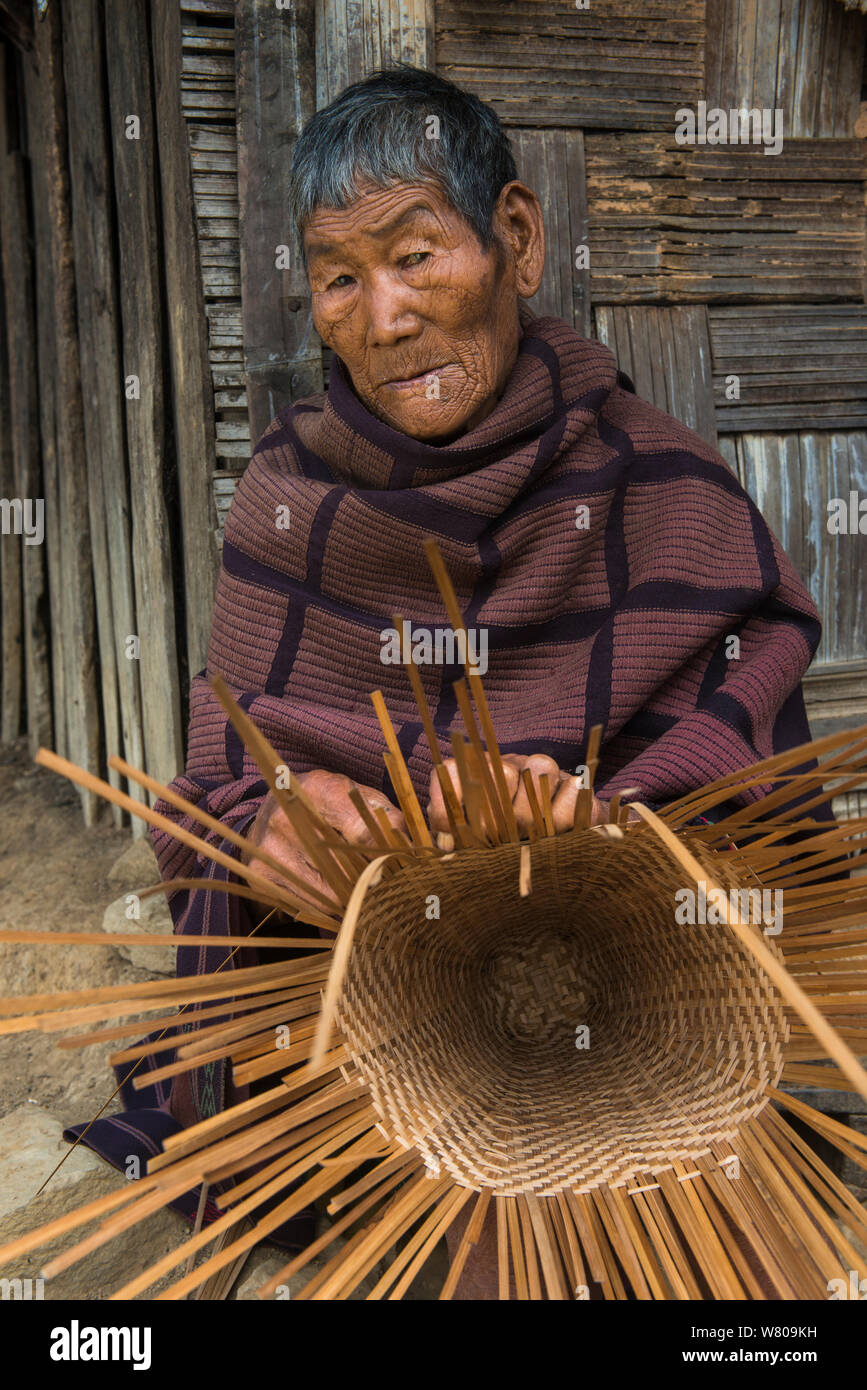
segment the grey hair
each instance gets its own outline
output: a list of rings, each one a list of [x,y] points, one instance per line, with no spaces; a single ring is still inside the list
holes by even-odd
[[[493,211],[501,189],[518,174],[508,137],[494,109],[466,91],[431,71],[400,63],[380,70],[347,88],[308,121],[295,146],[289,180],[290,206],[303,251],[303,230],[318,206],[345,209],[359,194],[360,180],[385,188],[399,182],[436,184],[447,202],[463,216],[486,250],[493,244]],[[429,130],[436,129],[438,138],[428,138]]]

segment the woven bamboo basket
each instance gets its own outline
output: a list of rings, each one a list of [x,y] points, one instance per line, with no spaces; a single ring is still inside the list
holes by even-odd
[[[461,1231],[441,1297],[452,1297],[473,1247],[494,1222],[500,1298],[823,1299],[863,1263],[866,1213],[781,1109],[865,1167],[867,1138],[780,1090],[787,1083],[867,1093],[867,945],[866,818],[836,824],[813,817],[816,808],[867,779],[867,727],[815,741],[719,780],[655,812],[615,796],[607,825],[591,825],[592,785],[581,788],[572,829],[555,835],[550,787],[524,776],[534,825],[519,835],[481,678],[472,668],[456,689],[466,731],[451,740],[465,796],[454,795],[415,668],[405,661],[449,815],[449,841],[436,840],[424,819],[382,697],[372,695],[387,747],[384,757],[410,833],[405,836],[356,798],[371,843],[351,846],[321,819],[279,756],[217,678],[213,687],[330,891],[307,890],[274,860],[278,883],[45,749],[37,759],[230,867],[238,880],[223,887],[330,933],[320,940],[255,933],[260,952],[298,946],[295,958],[191,978],[0,1001],[0,1031],[91,1029],[60,1043],[69,1047],[134,1036],[162,1009],[160,1037],[116,1051],[111,1061],[136,1073],[144,1057],[165,1050],[173,1059],[133,1081],[146,1085],[226,1057],[249,1099],[169,1138],[143,1177],[0,1248],[0,1270],[28,1252],[69,1235],[73,1242],[42,1270],[48,1279],[192,1188],[200,1188],[199,1216],[188,1240],[112,1294],[117,1300],[138,1296],[175,1273],[159,1298],[224,1297],[246,1252],[309,1203],[326,1200],[332,1225],[259,1289],[266,1299],[316,1260],[316,1271],[294,1299],[346,1299],[380,1270],[366,1297],[400,1299],[450,1230]],[[234,832],[115,757],[112,766],[231,841]],[[6,941],[112,945],[111,935],[6,931]],[[426,548],[452,624],[464,626],[457,601],[435,546]],[[743,910],[764,892],[782,893],[781,921]],[[714,906],[681,923],[675,908],[686,889]],[[759,798],[712,823],[699,818],[754,788]],[[593,730],[586,755],[592,780],[602,731]],[[291,1047],[275,1047],[275,1030],[290,1025]],[[223,1215],[203,1223],[209,1193]],[[162,892],[211,880],[186,880],[148,890]],[[251,938],[222,938],[235,951]]]

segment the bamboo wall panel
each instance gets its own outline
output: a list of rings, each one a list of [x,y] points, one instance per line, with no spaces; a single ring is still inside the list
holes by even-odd
[[[4,82],[0,115],[0,238],[9,332],[7,341],[9,460],[11,486],[2,495],[33,507],[43,495],[40,451],[36,327],[34,316],[34,271],[32,243],[28,231],[27,184],[22,151],[12,148],[13,138],[7,127],[6,87]],[[8,726],[14,737],[19,731],[21,712],[18,700],[22,675],[24,709],[31,753],[52,736],[52,695],[50,675],[45,544],[27,544],[24,535],[11,532],[0,537],[0,544],[18,553],[16,561],[10,556],[9,658],[11,662],[8,690]]]
[[[837,663],[818,661],[809,669],[804,681],[804,691],[811,730],[816,737],[861,725],[867,720],[867,659],[856,659]],[[867,814],[867,791],[856,791],[847,811],[841,813],[846,815]],[[865,809],[860,812],[853,808],[859,798]],[[846,797],[840,797],[839,802],[845,803]]]
[[[102,715],[106,748],[138,766],[144,756],[139,664],[125,657],[125,636],[136,632],[130,524],[129,487],[124,433],[118,290],[114,253],[114,198],[104,73],[104,38],[100,6],[93,0],[81,0],[63,19],[64,76],[67,93],[72,219],[91,533],[100,665]],[[126,787],[126,780],[109,768],[111,785]],[[141,789],[130,783],[129,794],[142,800]],[[116,822],[123,818],[118,808],[114,808]]]
[[[649,130],[672,129],[675,108],[695,103],[704,97],[704,3],[700,0],[592,0],[586,10],[564,0],[527,0],[520,4],[504,4],[499,0],[438,0],[436,11],[436,65],[439,72],[491,103],[508,125],[600,127]]]
[[[863,585],[864,536],[857,533],[831,534],[828,529],[829,503],[834,497],[848,499],[851,491],[867,497],[867,436],[863,431],[849,432],[816,431],[779,434],[765,433],[728,436],[721,443],[723,451],[811,590],[823,623],[823,634],[818,656],[819,662],[834,664],[864,661],[867,650],[867,600]],[[867,691],[862,677],[861,692],[867,710]]]
[[[153,0],[151,8],[169,352],[171,368],[174,435],[178,460],[178,489],[183,542],[178,566],[183,578],[187,668],[190,677],[206,665],[210,620],[217,577],[216,518],[212,487],[215,464],[213,393],[209,377],[206,325],[190,165],[181,92],[182,70],[181,24],[177,0]]]
[[[322,388],[321,350],[312,323],[310,292],[286,197],[292,154],[303,125],[315,111],[315,9],[313,0],[295,4],[291,13],[278,11],[269,0],[239,0],[236,12],[236,42],[238,114],[238,190],[240,215],[241,281],[244,354],[251,439],[256,442],[280,409],[295,399],[311,395]]]
[[[182,103],[187,120],[206,120],[217,119],[228,123],[233,121],[235,110],[234,51],[233,27],[235,4],[232,0],[182,0],[179,7],[184,16],[184,53],[181,84]],[[168,0],[176,5],[178,0]]]
[[[45,543],[51,643],[52,710],[54,746],[59,750],[67,749],[66,660],[64,650],[64,597],[66,556],[61,531],[61,502],[57,436],[57,342],[53,272],[50,250],[52,235],[47,171],[43,160],[29,160],[33,245],[42,249],[34,258],[34,277],[42,489],[45,501]],[[30,112],[29,121],[40,120],[42,97],[30,63],[24,63],[18,72],[19,92],[23,97],[22,108]]]
[[[33,53],[27,59],[27,98],[32,167],[37,165],[44,211],[43,234],[48,237],[39,254],[49,278],[53,324],[53,406],[57,488],[52,490],[58,523],[47,544],[57,546],[55,571],[59,593],[58,649],[64,666],[65,739],[70,758],[87,767],[99,766],[101,746],[99,682],[86,451],[69,182],[67,113],[63,80],[59,13],[51,6],[37,27]],[[91,824],[101,811],[93,792],[83,791],[82,806],[86,824]],[[46,286],[46,321],[48,316],[48,290]]]
[[[518,129],[511,131],[511,140],[519,175],[539,196],[545,215],[546,255],[543,281],[539,291],[526,305],[535,314],[561,316],[587,336],[591,328],[589,267],[578,253],[588,243],[588,220],[584,163],[584,140],[582,131]]]
[[[808,429],[850,430],[867,427],[867,308],[863,305],[790,306],[711,306],[709,313],[715,400],[719,429],[727,432]],[[736,386],[740,397],[731,394]]]
[[[0,658],[2,662],[0,673],[0,737],[4,743],[16,739],[21,731],[23,696],[22,643],[21,547],[12,536],[3,536],[0,546]],[[11,435],[11,406],[7,344],[8,322],[5,303],[5,276],[4,285],[0,287],[0,494],[7,499],[15,495],[15,487]],[[6,59],[3,48],[0,58]]]
[[[238,142],[236,122],[234,0],[182,0],[182,93],[191,171],[211,382],[215,441],[212,492],[217,545],[221,544],[223,520],[238,476],[243,472],[252,451],[243,357],[238,182]],[[202,71],[201,58],[210,55],[216,60],[212,79]],[[219,83],[220,106],[209,103],[210,82]],[[226,88],[227,73],[231,78],[231,91]]]
[[[164,326],[160,282],[162,255],[157,217],[157,153],[151,68],[140,59],[148,50],[147,8],[141,0],[107,0],[105,13],[112,145],[118,214],[124,377],[138,377],[140,398],[126,398],[126,430],[129,454],[133,556],[145,750],[148,769],[154,777],[171,779],[184,763],[172,557],[178,541],[170,526],[166,495],[171,487],[167,449],[167,402],[164,392]],[[127,139],[127,119],[133,112],[140,120],[140,139]]]
[[[820,159],[813,141],[789,140],[778,156],[765,156],[760,147],[680,147],[672,135],[588,132],[585,141],[593,303],[657,301],[720,302],[862,300],[865,255],[864,144],[857,140],[824,141]]]
[[[707,308],[702,305],[676,307],[636,306],[597,306],[595,312],[596,335],[614,351],[620,367],[633,381],[637,394],[683,422],[714,446],[717,440],[713,395],[713,379]]]
[[[707,7],[707,101],[709,106],[781,109],[785,135],[813,137],[851,136],[860,106],[867,27],[865,15],[846,11],[838,0],[713,0]]]
[[[315,0],[316,48],[316,109],[325,106],[345,87],[392,61],[401,61],[424,67],[434,67],[434,0]]]

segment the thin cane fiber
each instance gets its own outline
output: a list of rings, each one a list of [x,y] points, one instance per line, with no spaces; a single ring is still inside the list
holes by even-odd
[[[142,1085],[227,1057],[238,1085],[259,1084],[249,1099],[169,1138],[142,1179],[0,1248],[0,1268],[29,1250],[92,1227],[45,1267],[49,1278],[193,1187],[202,1186],[199,1220],[188,1240],[112,1295],[132,1298],[171,1275],[159,1298],[225,1297],[244,1253],[312,1201],[327,1199],[333,1225],[262,1287],[264,1297],[318,1259],[320,1268],[294,1298],[345,1299],[384,1261],[369,1298],[400,1298],[460,1213],[470,1214],[441,1297],[450,1298],[488,1215],[497,1223],[500,1298],[585,1297],[592,1284],[604,1298],[827,1298],[830,1282],[860,1264],[846,1230],[867,1241],[866,1215],[842,1182],[778,1111],[780,1105],[865,1167],[867,1138],[781,1092],[781,1082],[867,1090],[859,1055],[867,1049],[867,882],[840,872],[867,863],[867,819],[834,825],[811,818],[816,806],[866,781],[867,727],[819,740],[694,791],[655,815],[636,800],[637,821],[614,799],[608,825],[589,827],[590,788],[577,797],[574,829],[554,835],[550,787],[527,785],[535,825],[520,838],[480,676],[471,669],[455,691],[466,731],[451,740],[465,796],[459,805],[434,743],[432,752],[450,822],[449,843],[433,841],[381,696],[372,696],[388,750],[383,754],[410,833],[403,835],[358,799],[371,844],[349,846],[319,817],[296,782],[281,788],[281,758],[217,679],[213,686],[320,873],[327,891],[309,893],[288,873],[277,885],[240,862],[228,861],[244,885],[224,885],[335,934],[292,960],[175,980],[0,1001],[0,1032],[89,1030],[60,1040],[66,1047],[134,1037],[160,1013],[161,1036],[121,1048],[111,1060],[135,1069],[146,1055],[175,1051]],[[38,760],[173,833],[171,821],[43,749]],[[746,890],[781,889],[785,908],[780,934],[735,911]],[[718,908],[687,925],[675,919],[676,895],[701,883]],[[709,825],[695,819],[749,787],[764,788],[761,798]],[[451,622],[463,626],[455,595],[434,545],[427,550]],[[415,669],[406,662],[424,728],[433,732]],[[128,777],[166,797],[166,789],[112,759]],[[265,954],[288,938],[259,932],[254,939]],[[202,1227],[206,1191],[224,1215]],[[592,772],[602,731],[593,730],[586,758]],[[191,835],[198,851],[219,862],[220,850]],[[290,1047],[274,1047],[280,1024],[290,1026]],[[0,939],[24,941],[39,934],[10,931]],[[210,819],[183,803],[207,833]]]

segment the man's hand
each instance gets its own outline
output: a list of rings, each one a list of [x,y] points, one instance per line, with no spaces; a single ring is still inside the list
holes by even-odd
[[[322,818],[352,845],[372,845],[374,841],[361,816],[349,798],[349,793],[355,786],[370,809],[383,808],[392,827],[406,831],[403,815],[380,790],[355,783],[347,776],[317,769],[298,775],[296,779]],[[273,792],[268,792],[247,835],[252,851],[248,861],[250,867],[269,881],[288,886],[276,870],[256,857],[255,849],[263,849],[311,887],[317,890],[331,901],[336,902],[334,894],[308,859],[289,820],[279,806]],[[308,896],[293,885],[288,885],[299,898]]]
[[[552,797],[552,809],[555,832],[560,833],[573,827],[577,796],[581,788],[581,779],[577,776],[561,772],[554,760],[548,756],[539,754],[527,756],[506,753],[502,759],[508,791],[510,795],[519,832],[526,835],[534,823],[529,800],[521,776],[524,769],[529,769],[537,799],[541,807],[541,777],[548,776]],[[428,813],[430,829],[435,832],[449,833],[449,823],[441,787],[435,771],[431,774]],[[593,796],[590,825],[608,822],[608,804]],[[458,803],[464,805],[456,761],[449,759],[443,763],[455,790]]]

